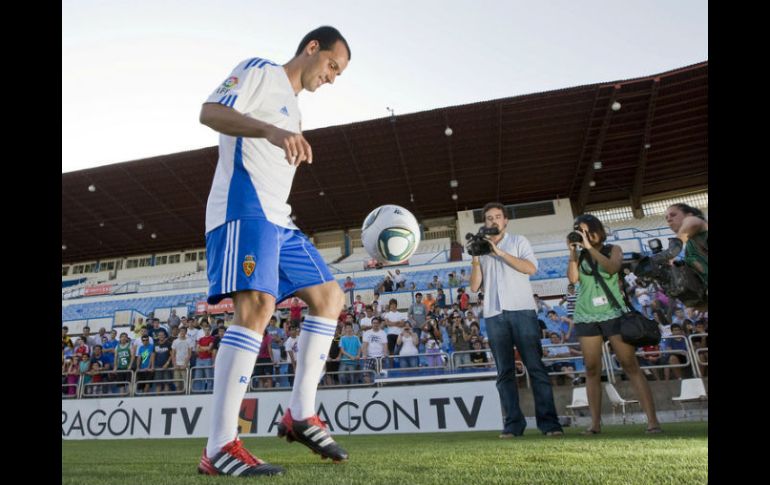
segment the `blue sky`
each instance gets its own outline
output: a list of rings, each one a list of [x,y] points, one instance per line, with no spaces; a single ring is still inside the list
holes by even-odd
[[[323,24],[338,27],[351,46],[352,59],[345,73],[332,85],[299,96],[304,130],[388,116],[387,106],[399,114],[657,73],[708,60],[708,5],[706,0],[588,1],[418,0],[351,1],[335,0],[290,2],[166,0],[63,0],[62,5],[62,173],[70,171],[216,145],[218,134],[198,123],[200,105],[242,59],[258,56],[283,64],[291,58],[305,33]]]

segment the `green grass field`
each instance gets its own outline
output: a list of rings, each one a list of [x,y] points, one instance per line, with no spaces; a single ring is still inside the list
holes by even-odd
[[[370,485],[433,484],[437,485],[518,484],[656,484],[704,484],[708,482],[708,423],[673,423],[664,425],[665,434],[645,435],[643,426],[605,426],[601,435],[587,437],[580,435],[582,428],[565,428],[565,437],[546,437],[530,429],[521,438],[499,441],[496,432],[434,433],[401,435],[335,436],[349,452],[352,459],[343,465],[321,460],[302,445],[273,438],[245,438],[244,442],[251,451],[265,460],[286,467],[287,473],[281,477],[243,478],[208,477],[197,475],[196,467],[205,439],[189,439],[62,441],[62,483],[82,485],[154,485],[270,482],[276,484],[363,484]]]

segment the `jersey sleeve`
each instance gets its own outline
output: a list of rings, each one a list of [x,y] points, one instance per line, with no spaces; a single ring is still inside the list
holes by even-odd
[[[251,58],[238,64],[227,79],[212,92],[205,102],[210,103],[216,103],[230,107],[243,114],[254,111],[264,99],[266,79],[264,66],[276,64],[260,58]]]

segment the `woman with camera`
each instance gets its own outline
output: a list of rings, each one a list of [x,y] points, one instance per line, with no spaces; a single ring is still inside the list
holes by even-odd
[[[676,232],[676,238],[669,238],[669,245],[667,250],[660,253],[653,258],[657,257],[672,260],[681,252],[683,245],[685,250],[684,263],[696,272],[705,285],[707,299],[708,278],[708,224],[702,212],[698,209],[683,203],[678,203],[670,206],[667,210],[665,215],[666,221],[672,231]],[[698,308],[707,308],[707,300]]]
[[[567,274],[569,283],[580,283],[574,314],[574,326],[584,358],[586,370],[586,385],[592,424],[583,434],[589,435],[598,434],[601,429],[601,402],[602,398],[601,381],[603,341],[608,339],[617,358],[636,391],[648,421],[647,433],[660,433],[661,429],[656,414],[650,388],[636,358],[635,348],[622,340],[620,333],[619,317],[628,310],[625,306],[618,275],[624,254],[619,246],[604,244],[607,236],[601,220],[592,215],[584,214],[575,218],[574,231],[568,235],[567,242],[570,253]],[[597,278],[597,273],[621,307],[617,307],[611,303],[612,298],[608,296]]]

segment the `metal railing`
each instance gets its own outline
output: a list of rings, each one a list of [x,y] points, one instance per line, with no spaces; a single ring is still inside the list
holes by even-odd
[[[702,367],[708,367],[708,360],[707,356],[708,348],[707,346],[701,346],[700,343],[696,345],[693,338],[696,337],[703,339],[708,337],[708,333],[699,333],[697,334],[692,334],[688,336],[689,347],[694,363],[694,369],[697,373],[693,375],[696,377],[703,377]],[[705,359],[700,357],[705,353]]]
[[[640,364],[641,370],[653,370],[670,368],[682,368],[691,367],[694,375],[698,375],[698,370],[695,361],[692,357],[694,355],[688,338],[683,335],[669,335],[661,338],[661,341],[666,340],[681,340],[685,342],[686,350],[670,349],[660,349],[649,351],[636,350],[635,355],[638,357],[643,357],[649,355],[680,355],[685,357],[684,362],[677,364],[670,364],[668,359],[666,363],[651,365],[644,365]],[[615,354],[610,349],[610,342],[608,341],[603,344],[603,351],[607,358],[609,374],[608,377],[611,383],[616,383],[615,373],[623,371],[622,367],[617,359]]]

